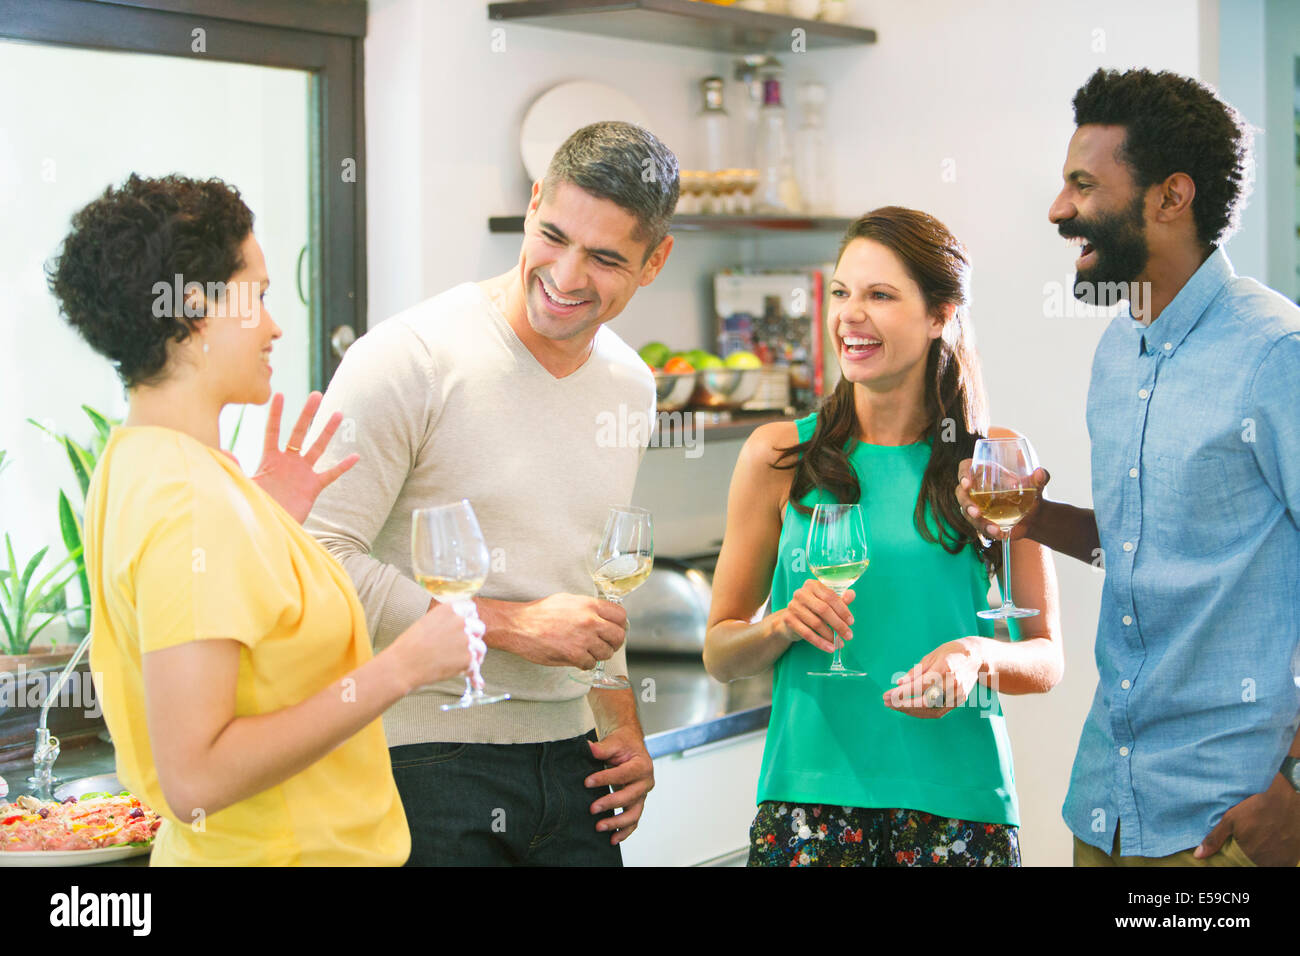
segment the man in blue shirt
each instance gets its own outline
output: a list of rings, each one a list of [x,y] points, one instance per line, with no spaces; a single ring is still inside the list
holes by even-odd
[[[1074,98],[1076,126],[1063,171],[1065,185],[1048,212],[1061,235],[1080,244],[1075,296],[1101,305],[1122,298],[1130,304],[1107,328],[1096,350],[1087,405],[1095,511],[1044,500],[1015,530],[1055,550],[1104,567],[1106,573],[1096,644],[1099,683],[1082,734],[1062,815],[1075,836],[1075,865],[1296,865],[1300,860],[1300,399],[1300,308],[1252,279],[1237,276],[1221,246],[1232,232],[1249,186],[1250,143],[1240,115],[1197,81],[1166,72],[1097,70]],[[975,522],[981,517],[965,494],[970,481],[963,477],[957,494]],[[1041,490],[1049,477],[1041,468],[1034,477]]]

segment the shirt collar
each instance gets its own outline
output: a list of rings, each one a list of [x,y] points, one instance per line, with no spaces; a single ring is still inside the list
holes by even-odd
[[[1198,323],[1222,288],[1236,274],[1224,250],[1217,246],[1151,325],[1147,327],[1132,317],[1132,305],[1128,305],[1128,313],[1133,326],[1139,335],[1141,351],[1149,354],[1162,352],[1171,356],[1187,335]]]

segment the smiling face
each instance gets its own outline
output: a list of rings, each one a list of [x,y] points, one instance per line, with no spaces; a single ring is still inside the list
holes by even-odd
[[[598,326],[618,316],[637,289],[652,282],[662,267],[672,246],[672,237],[666,237],[647,258],[647,241],[638,237],[639,223],[636,217],[613,202],[595,196],[570,183],[560,182],[543,191],[540,182],[534,184],[520,256],[520,268],[527,321],[533,332],[546,339],[561,341],[593,335]]]
[[[226,281],[223,294],[208,303],[205,317],[197,335],[186,343],[200,353],[203,341],[208,344],[209,352],[195,355],[195,362],[224,403],[263,404],[271,397],[271,367],[269,361],[273,341],[282,335],[282,331],[275,323],[265,305],[265,297],[269,284],[264,254],[251,232],[241,245],[240,250],[244,265]]]
[[[858,238],[846,245],[831,280],[827,324],[844,377],[851,382],[865,384],[884,391],[914,379],[920,388],[931,342],[942,334],[943,317],[930,314],[920,287],[910,275],[901,259],[888,247],[872,239]]]
[[[1079,247],[1081,253],[1075,263],[1076,275],[1075,296],[1086,299],[1102,283],[1135,283],[1149,262],[1150,252],[1146,231],[1144,191],[1138,188],[1127,165],[1116,158],[1125,138],[1125,127],[1119,126],[1085,125],[1078,128],[1070,140],[1063,175],[1065,183],[1049,210],[1049,218],[1058,228],[1060,234]]]

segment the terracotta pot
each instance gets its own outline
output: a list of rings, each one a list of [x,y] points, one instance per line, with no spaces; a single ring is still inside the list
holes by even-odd
[[[43,647],[33,653],[21,655],[0,655],[0,673],[15,672],[21,667],[28,671],[53,667],[63,668],[77,650],[78,644],[60,644],[52,647]]]

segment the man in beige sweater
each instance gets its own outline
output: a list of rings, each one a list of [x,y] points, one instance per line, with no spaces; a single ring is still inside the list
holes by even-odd
[[[610,505],[629,504],[644,445],[644,433],[613,442],[597,423],[654,415],[654,380],[644,362],[606,325],[662,268],[674,242],[666,232],[678,195],[677,159],[653,134],[626,123],[598,123],[575,132],[556,153],[544,178],[533,186],[518,267],[494,279],[459,285],[377,325],[350,348],[326,392],[318,418],[341,409],[348,418],[327,455],[360,454],[360,462],[321,494],[305,526],[339,559],[358,589],[376,650],[382,649],[432,605],[410,570],[411,511],[469,498],[493,556],[492,572],[477,601],[488,650],[482,668],[487,694],[510,693],[508,702],[443,711],[460,696],[464,683],[437,684],[404,698],[384,715],[395,777],[412,832],[411,865],[468,864],[621,865],[619,843],[635,829],[654,776],[631,690],[593,689],[571,678],[603,659],[611,675],[626,675],[623,608],[595,597],[585,561],[589,537],[602,529]]]

